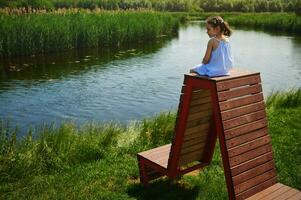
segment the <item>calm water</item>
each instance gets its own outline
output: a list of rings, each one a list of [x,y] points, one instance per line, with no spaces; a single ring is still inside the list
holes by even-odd
[[[89,121],[108,121],[115,120],[125,123],[131,120],[138,120],[142,118],[151,116],[162,111],[174,110],[177,106],[181,86],[183,79],[183,74],[196,64],[200,63],[205,52],[208,39],[203,26],[198,22],[194,22],[180,29],[178,36],[152,44],[148,44],[143,47],[128,47],[117,51],[103,52],[89,50],[75,53],[66,53],[59,56],[52,55],[42,58],[31,58],[2,62],[0,70],[0,118],[5,119],[9,118],[12,126],[18,124],[23,132],[32,125],[40,125],[44,122],[58,122],[71,120],[79,124]],[[246,30],[236,30],[231,38],[231,42],[236,66],[242,68],[261,72],[265,96],[273,90],[285,90],[295,87],[301,87],[301,37],[284,35],[274,35],[270,33]]]

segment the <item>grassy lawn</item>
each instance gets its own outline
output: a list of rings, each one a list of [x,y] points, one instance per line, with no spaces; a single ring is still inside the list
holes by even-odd
[[[149,188],[145,189],[139,182],[139,173],[135,153],[165,144],[171,141],[175,119],[175,113],[163,113],[154,117],[124,126],[117,123],[105,124],[88,124],[80,128],[72,124],[65,123],[58,127],[51,125],[38,128],[30,132],[28,137],[20,140],[16,139],[15,130],[9,130],[4,122],[0,128],[1,133],[0,140],[0,199],[130,199],[204,199],[208,200],[227,199],[227,192],[219,148],[217,144],[213,160],[210,166],[200,171],[185,175],[179,181],[171,181],[165,178],[153,182]],[[267,101],[270,133],[272,138],[273,148],[279,182],[301,190],[301,90],[288,93],[279,93],[270,97]],[[30,135],[34,132],[40,136],[34,139]]]

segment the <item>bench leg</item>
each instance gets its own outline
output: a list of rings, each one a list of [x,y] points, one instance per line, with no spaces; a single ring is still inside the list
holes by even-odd
[[[140,159],[142,158],[138,156],[137,159],[138,157],[138,161],[140,176],[140,181],[146,188],[149,184],[149,179],[147,175],[146,166],[145,161],[144,163],[144,159]]]

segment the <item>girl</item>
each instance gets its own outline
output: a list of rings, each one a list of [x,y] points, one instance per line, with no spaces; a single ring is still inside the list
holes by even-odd
[[[195,72],[201,75],[206,75],[210,77],[219,76],[229,75],[229,71],[232,67],[233,63],[233,60],[229,41],[228,40],[232,32],[227,22],[226,22],[219,16],[215,16],[213,17],[209,17],[206,22],[207,33],[211,39],[209,41],[207,45],[207,49],[205,55],[201,64],[190,70],[191,73]]]

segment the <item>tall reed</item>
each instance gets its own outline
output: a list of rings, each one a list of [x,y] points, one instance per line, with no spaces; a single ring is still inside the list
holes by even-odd
[[[60,13],[31,14],[25,15],[8,15],[4,14],[0,15],[0,57],[6,57],[24,55],[32,55],[51,52],[60,52],[69,49],[73,49],[87,47],[95,47],[104,48],[110,46],[117,46],[128,43],[139,43],[145,41],[153,41],[158,37],[162,35],[170,35],[178,29],[179,18],[167,13],[160,13],[148,11],[105,11],[96,13],[94,12],[66,12]]]
[[[285,92],[281,91],[273,92],[269,95],[267,99],[266,104],[268,108],[290,108],[301,107],[301,88],[297,89],[293,89],[289,91]]]
[[[229,14],[225,13],[225,17],[228,22],[232,25],[239,26],[246,26],[252,28],[260,28],[270,30],[281,31],[285,31],[295,33],[301,33],[301,16],[299,16],[293,13],[249,13]]]

